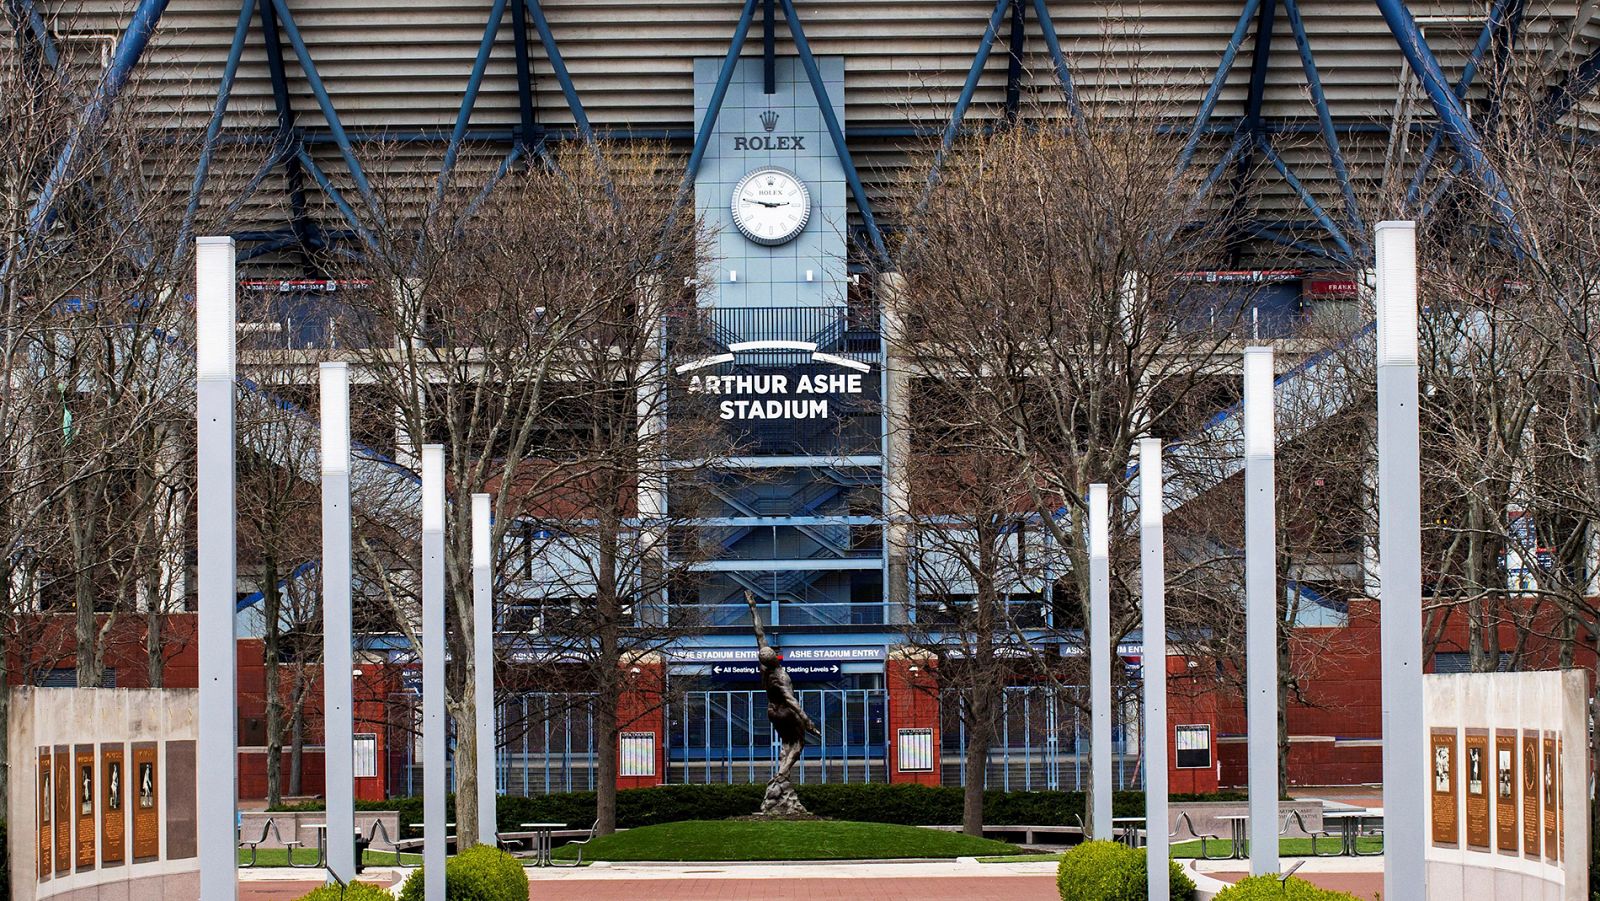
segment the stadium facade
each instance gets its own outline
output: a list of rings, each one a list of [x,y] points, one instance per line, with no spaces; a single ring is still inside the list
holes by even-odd
[[[291,0],[77,3],[68,11],[16,0],[9,23],[17,41],[102,47],[106,96],[139,78],[173,127],[207,135],[193,203],[235,206],[243,285],[261,296],[260,331],[308,368],[331,339],[324,307],[342,286],[298,250],[360,252],[368,147],[448,158],[458,181],[484,184],[551,145],[597,135],[665,141],[682,160],[697,209],[716,234],[707,305],[712,352],[670,359],[678,390],[710,399],[742,446],[712,487],[720,512],[694,520],[718,553],[695,565],[701,627],[632,669],[641,684],[664,687],[665,704],[632,701],[623,736],[623,783],[760,780],[773,750],[755,680],[744,593],[756,596],[825,735],[801,769],[804,780],[963,782],[960,719],[929,692],[916,658],[901,653],[915,576],[893,552],[894,441],[885,411],[898,401],[879,303],[894,193],[932,140],[986,127],[1024,109],[1067,112],[1079,104],[1112,103],[1134,83],[1175,98],[1189,111],[1169,127],[1221,197],[1250,208],[1243,241],[1201,278],[1252,283],[1251,338],[1284,340],[1282,393],[1319,380],[1328,362],[1295,358],[1296,325],[1355,302],[1373,198],[1401,196],[1420,213],[1452,177],[1496,190],[1476,125],[1495,100],[1479,73],[1512,51],[1548,58],[1550,117],[1582,104],[1600,69],[1600,23],[1574,2],[1529,9],[1522,0],[1406,4],[1399,0],[1232,0],[1078,5],[1029,0],[684,0],[680,2],[493,0],[416,4]],[[1377,769],[1376,643],[1354,642],[1322,700],[1290,714],[1295,741],[1315,744],[1292,774],[1296,781],[1375,781]],[[593,787],[593,716],[569,698],[532,691],[500,699],[510,739],[499,750],[502,790],[521,793]],[[1076,788],[1087,731],[1075,704],[1041,685],[1008,686],[1004,730],[988,769],[994,788]],[[361,665],[363,794],[414,794],[408,699],[414,684],[408,648],[369,636]],[[1175,789],[1201,791],[1239,778],[1224,769],[1241,722],[1236,703],[1199,689],[1174,702]],[[525,563],[525,581],[501,613],[527,664],[542,666],[537,632],[551,611],[583,602],[567,575],[560,594],[540,593],[541,573],[582,568],[557,554]],[[1330,593],[1302,627],[1371,635],[1371,608]],[[1126,697],[1118,713],[1119,782],[1138,783],[1137,696]],[[1048,576],[1014,591],[1044,637],[1055,634]],[[240,168],[228,148],[272,146],[265,166]],[[260,744],[258,706],[243,705],[241,745]],[[1331,565],[1358,594],[1361,560]],[[241,622],[249,625],[260,593],[241,585]],[[1119,652],[1131,667],[1141,663],[1136,634]]]

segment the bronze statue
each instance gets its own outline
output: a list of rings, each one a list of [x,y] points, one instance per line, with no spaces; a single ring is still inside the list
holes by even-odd
[[[768,699],[767,710],[769,720],[781,741],[781,752],[778,764],[769,782],[760,811],[760,815],[802,816],[807,814],[790,781],[790,773],[803,753],[806,733],[821,735],[820,731],[804,711],[794,694],[792,681],[782,665],[780,656],[767,642],[756,600],[751,592],[745,591],[745,597],[751,611],[753,627],[757,643],[762,685]]]

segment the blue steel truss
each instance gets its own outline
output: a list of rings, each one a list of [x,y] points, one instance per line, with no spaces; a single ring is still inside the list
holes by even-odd
[[[1185,142],[1179,169],[1188,167],[1205,135],[1233,136],[1199,190],[1208,193],[1232,169],[1237,194],[1258,155],[1277,171],[1328,240],[1320,243],[1273,223],[1249,222],[1239,226],[1247,235],[1348,263],[1366,257],[1365,232],[1339,136],[1362,130],[1387,131],[1386,127],[1335,122],[1296,0],[1245,0]],[[197,165],[181,237],[188,238],[222,133],[222,125],[253,19],[259,15],[278,117],[277,127],[262,139],[271,149],[270,159],[227,208],[235,211],[274,169],[283,169],[289,226],[283,230],[240,232],[244,258],[287,248],[330,250],[352,242],[375,247],[370,223],[383,221],[355,145],[380,136],[347,132],[286,0],[243,0]],[[382,135],[385,140],[446,141],[438,187],[447,186],[463,142],[503,142],[509,148],[481,191],[484,196],[516,164],[544,157],[547,140],[596,136],[539,0],[490,0],[483,38],[467,78],[458,115],[448,135],[424,133]],[[1428,210],[1459,174],[1466,173],[1487,192],[1494,213],[1514,245],[1521,234],[1509,194],[1483,149],[1483,135],[1468,115],[1464,98],[1488,54],[1502,61],[1514,45],[1526,0],[1496,0],[1466,67],[1453,84],[1448,80],[1403,0],[1373,0],[1438,118],[1406,192],[1407,207]],[[876,138],[938,133],[945,148],[960,134],[985,64],[1009,17],[1006,116],[1016,116],[1020,105],[1021,59],[1030,6],[1068,107],[1077,114],[1081,103],[1046,0],[995,0],[949,120],[937,130],[917,126],[862,128],[856,134]],[[52,222],[58,193],[137,65],[167,6],[167,0],[138,0],[112,59],[63,143],[28,215],[24,247]],[[774,52],[774,17],[781,10],[839,156],[871,250],[880,262],[888,263],[887,247],[815,64],[794,0],[745,0],[729,46],[728,63],[742,52],[759,2],[764,15],[762,49],[768,59]],[[1261,116],[1272,30],[1280,2],[1290,24],[1316,120],[1312,123],[1273,123]],[[471,129],[472,112],[508,6],[512,11],[519,114],[517,127],[490,131]],[[1335,212],[1309,193],[1272,144],[1284,128],[1321,133],[1343,208]],[[536,32],[574,122],[570,128],[546,128],[537,122],[532,96],[528,27]],[[1600,51],[1595,51],[1551,89],[1538,120],[1542,128],[1553,126],[1600,83]],[[1250,91],[1237,120],[1214,121],[1221,92],[1251,30],[1255,34]],[[7,0],[5,7],[17,31],[30,34],[45,65],[56,65],[56,54],[34,0]],[[315,129],[302,125],[286,91],[284,41],[298,62],[323,123]],[[720,103],[715,103],[699,128],[634,131],[628,136],[695,141],[684,177],[691,181]],[[322,142],[336,145],[361,206],[347,200],[307,149]],[[344,220],[344,228],[326,230],[309,218],[306,181],[315,182]],[[1426,202],[1421,191],[1441,148],[1447,142],[1456,153],[1453,168]],[[718,83],[724,91],[731,66],[725,66]]]

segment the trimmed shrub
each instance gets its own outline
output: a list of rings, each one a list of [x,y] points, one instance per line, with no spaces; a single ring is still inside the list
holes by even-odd
[[[1310,901],[1359,901],[1353,894],[1320,888],[1296,877],[1290,877],[1282,886],[1278,877],[1271,875],[1260,875],[1247,878],[1217,894],[1216,901]]]
[[[529,882],[520,862],[511,855],[496,848],[480,845],[461,852],[446,862],[446,901],[525,901],[529,896]],[[418,868],[406,880],[399,895],[400,901],[424,901],[424,868]]]
[[[1058,869],[1058,888],[1062,901],[1145,901],[1147,894],[1147,852],[1115,842],[1093,841],[1075,846],[1064,855]],[[1183,873],[1180,865],[1175,861],[1170,862],[1170,898],[1176,901],[1193,901],[1196,889],[1194,883]]]
[[[354,882],[344,889],[335,884],[324,885],[303,896],[299,901],[392,901],[392,897],[388,891],[370,883]]]

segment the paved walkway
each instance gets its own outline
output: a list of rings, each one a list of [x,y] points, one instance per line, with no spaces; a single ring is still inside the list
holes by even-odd
[[[1383,860],[1381,856],[1368,857],[1287,858],[1282,861],[1285,867],[1304,861],[1294,875],[1322,888],[1348,892],[1365,901],[1378,898],[1382,890],[1383,874]],[[1198,871],[1226,882],[1236,882],[1249,874],[1244,862],[1231,860],[1213,861],[1195,861]]]
[[[528,869],[531,897],[543,901],[735,901],[760,898],[764,901],[1058,901],[1053,864],[971,864],[948,862],[918,863],[616,865],[605,867]],[[293,901],[321,883],[320,869],[274,874],[262,871],[241,877],[240,901]],[[369,868],[372,881],[394,881],[388,873]]]

